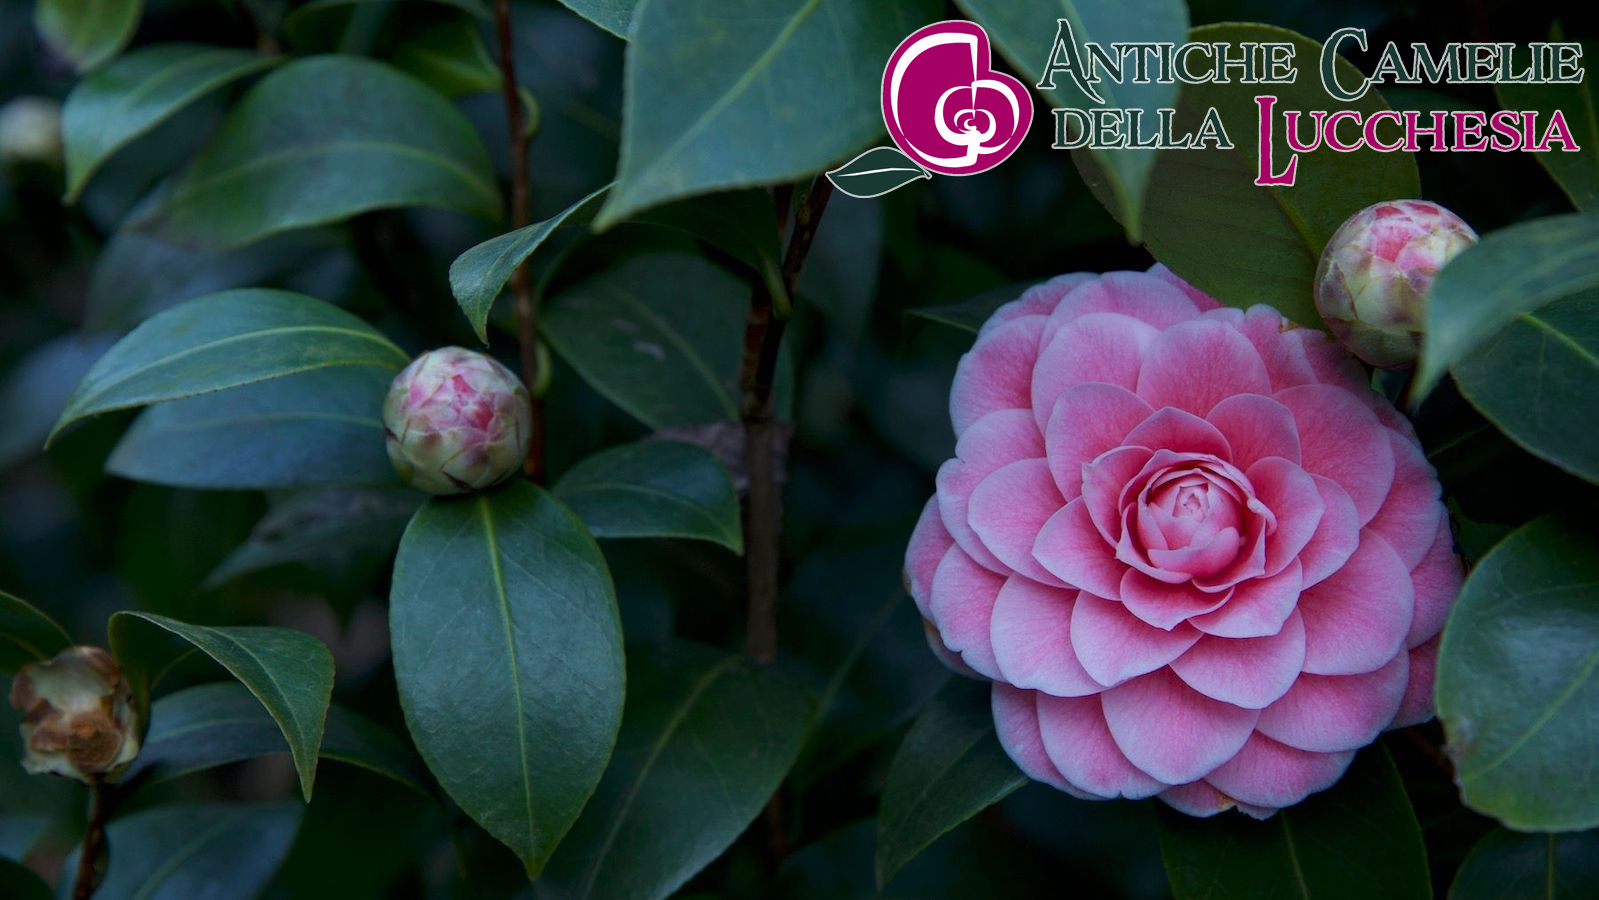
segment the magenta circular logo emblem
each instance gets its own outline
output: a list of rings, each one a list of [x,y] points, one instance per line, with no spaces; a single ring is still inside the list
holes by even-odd
[[[988,170],[1006,159],[1022,141],[1032,120],[1032,102],[1028,91],[1017,79],[991,70],[990,44],[985,31],[974,22],[954,20],[931,24],[914,32],[900,43],[886,65],[882,88],[882,108],[888,132],[900,150],[927,169],[949,175],[971,175]]]

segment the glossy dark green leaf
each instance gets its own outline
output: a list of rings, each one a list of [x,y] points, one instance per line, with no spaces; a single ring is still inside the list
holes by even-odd
[[[829,167],[881,134],[881,64],[906,34],[937,17],[940,7],[930,0],[867,4],[827,0],[650,0],[637,8],[629,36],[622,146],[617,183],[598,219],[601,228],[620,222],[637,211],[679,197],[733,187],[795,180]]]
[[[0,469],[39,452],[75,386],[115,340],[105,335],[69,334],[40,345],[11,368],[0,383],[0,420],[8,424],[0,434]]]
[[[1016,284],[1002,286],[985,291],[964,300],[954,303],[912,308],[907,314],[971,332],[975,334],[1000,306],[1019,298],[1029,285]]]
[[[181,487],[219,489],[263,489],[330,484],[386,484],[396,480],[384,446],[380,408],[392,374],[380,368],[344,366],[322,369],[157,405],[142,412],[106,462],[107,470],[126,478]]]
[[[4,591],[0,591],[0,674],[14,673],[21,665],[51,658],[73,643],[66,631],[48,615],[27,602]]]
[[[1599,534],[1573,520],[1546,516],[1518,529],[1486,555],[1471,572],[1450,615],[1439,652],[1436,698],[1464,803],[1518,830],[1569,830],[1599,826],[1599,787],[1588,777],[1592,764],[1592,736],[1599,731],[1599,555]]]
[[[206,577],[204,587],[216,587],[232,579],[278,567],[297,565],[326,568],[339,581],[348,570],[348,579],[364,587],[365,578],[385,566],[411,517],[422,502],[422,495],[411,489],[334,488],[302,491],[275,498],[271,508],[256,524],[246,541],[235,548]]]
[[[52,823],[47,817],[33,814],[21,814],[19,815],[0,815],[0,858],[19,862],[31,851]]]
[[[550,219],[498,236],[475,246],[463,253],[452,263],[449,274],[452,291],[480,340],[488,343],[487,322],[495,302],[518,265],[534,253],[550,236],[563,227],[586,225],[598,211],[609,185],[594,192]]]
[[[1503,109],[1537,111],[1540,123],[1547,123],[1557,109],[1562,113],[1573,136],[1581,149],[1577,152],[1554,151],[1531,154],[1552,176],[1578,209],[1599,213],[1599,109],[1596,109],[1591,78],[1575,84],[1496,83],[1494,87]],[[1599,44],[1584,42],[1582,47],[1584,61],[1599,58]],[[1526,49],[1518,47],[1515,62],[1518,67],[1527,64]]]
[[[575,515],[542,490],[520,479],[491,494],[432,500],[417,513],[401,542],[390,598],[390,623],[396,680],[411,736],[431,771],[460,807],[522,860],[531,876],[537,876],[601,780],[622,716],[624,673],[621,630],[612,583],[600,550]]]
[[[899,870],[942,835],[1021,787],[1028,780],[1005,753],[995,734],[987,684],[959,678],[952,679],[913,724],[891,763],[878,814],[877,883],[888,884]]]
[[[609,449],[588,457],[564,473],[552,491],[579,516],[594,536],[601,538],[633,538],[670,537],[708,540],[741,554],[743,546],[738,500],[729,471],[711,452],[694,445],[668,441],[646,441]]]
[[[121,511],[116,549],[117,570],[131,592],[135,607],[185,621],[205,620],[218,598],[203,596],[203,584],[208,574],[249,535],[266,507],[262,496],[255,492],[178,489],[144,483],[132,485]]]
[[[242,685],[228,681],[191,687],[160,698],[152,704],[149,727],[139,756],[122,780],[160,782],[210,768],[289,751],[282,732],[258,700]],[[329,711],[319,757],[368,769],[425,794],[427,779],[420,760],[398,737],[360,715],[334,705]]]
[[[1428,294],[1425,334],[1411,396],[1423,399],[1449,368],[1469,358],[1473,351],[1512,322],[1546,304],[1599,285],[1599,214],[1572,214],[1529,221],[1491,233],[1448,263],[1437,275]]]
[[[771,193],[764,189],[746,189],[705,194],[648,209],[634,216],[631,221],[676,229],[701,239],[755,270],[781,308],[788,303],[781,273],[781,254]]]
[[[641,0],[561,0],[562,4],[617,37],[626,39],[634,13]]]
[[[699,257],[661,254],[636,257],[549,297],[543,313],[544,332],[552,347],[598,392],[651,428],[738,419],[737,376],[748,287],[724,270]]]
[[[143,5],[142,0],[38,0],[34,9],[34,25],[46,44],[56,53],[68,60],[80,71],[92,70],[118,54],[132,38],[139,24]]]
[[[1165,809],[1160,810],[1160,845],[1175,900],[1208,900],[1278,898],[1362,897],[1372,900],[1430,898],[1431,888],[1420,828],[1400,777],[1388,753],[1379,744],[1361,752],[1338,784],[1260,822],[1231,811],[1207,820]]]
[[[1478,841],[1455,876],[1449,895],[1450,900],[1517,900],[1537,897],[1546,900],[1581,900],[1599,895],[1599,831],[1561,834],[1528,834],[1495,829]]]
[[[1255,97],[1264,93],[1260,85],[1229,82],[1183,85],[1173,128],[1177,136],[1197,130],[1206,111],[1215,106],[1234,148],[1226,149],[1176,149],[1159,151],[1147,188],[1140,231],[1151,254],[1183,278],[1225,304],[1242,307],[1265,302],[1302,326],[1321,327],[1313,300],[1314,273],[1326,241],[1352,213],[1382,200],[1421,196],[1418,172],[1413,154],[1366,149],[1340,153],[1324,146],[1298,157],[1295,187],[1256,187],[1260,125]],[[1295,45],[1297,81],[1269,86],[1276,97],[1272,163],[1279,174],[1291,158],[1281,111],[1357,109],[1365,117],[1388,107],[1375,89],[1348,105],[1328,97],[1313,61],[1319,59],[1321,44],[1293,31],[1268,25],[1227,23],[1194,28],[1188,40],[1232,44],[1277,42]],[[1074,159],[1098,198],[1115,214],[1118,208],[1106,173],[1094,157],[1074,152]],[[1353,83],[1364,76],[1340,56],[1337,64],[1342,82]],[[1393,136],[1380,129],[1378,135],[1387,142]]]
[[[805,846],[785,859],[770,895],[776,900],[1003,900],[1060,896],[1065,875],[1059,860],[1047,857],[1006,829],[986,829],[973,822],[940,838],[931,849],[912,860],[890,883],[879,890],[873,876],[876,835],[876,821],[868,819],[847,826]],[[1080,871],[1072,871],[1069,895],[1082,897],[1121,896],[1097,891],[1098,881],[1079,882]],[[1110,861],[1095,860],[1099,867]]]
[[[484,24],[470,16],[457,16],[436,22],[424,18],[416,20],[407,33],[396,41],[389,62],[452,99],[476,93],[499,92],[503,89],[503,77],[497,61],[484,41]],[[523,88],[520,92],[524,108],[524,130],[530,135],[538,130],[540,113],[538,105],[530,92]]]
[[[390,7],[401,7],[394,11],[404,15],[406,7],[425,4],[456,8],[484,22],[493,19],[488,0],[314,0],[292,10],[283,20],[283,30],[290,43],[298,49],[309,50],[327,49],[338,45],[343,34],[355,15],[364,12],[372,12],[380,15],[390,13]]]
[[[150,690],[163,674],[189,650],[199,650],[225,668],[257,698],[278,725],[291,750],[305,800],[310,801],[333,685],[334,671],[332,654],[320,640],[301,632],[275,627],[211,627],[195,625],[148,613],[120,612],[112,616],[109,628],[112,648],[142,706],[147,706]]]
[[[0,858],[0,895],[15,900],[50,900],[52,894],[47,883],[30,868],[12,860]]]
[[[155,806],[112,821],[106,831],[106,843],[111,849],[109,865],[95,896],[106,898],[139,898],[143,900],[234,900],[261,895],[293,845],[303,812],[301,805],[243,806],[213,804]],[[71,854],[63,869],[75,872],[77,852]]]
[[[1115,42],[1183,42],[1189,27],[1187,3],[1177,0],[958,0],[958,5],[984,27],[1000,52],[1015,65],[1024,83],[1036,85],[1054,54],[1053,33],[1057,19],[1069,20],[1080,54],[1087,59],[1086,43],[1093,42],[1108,48]],[[1056,89],[1040,91],[1051,108],[1064,107],[1088,110],[1101,108],[1140,109],[1146,130],[1156,121],[1159,109],[1175,107],[1178,94],[1177,83],[1136,83],[1130,72],[1120,83],[1106,76],[1095,87],[1105,102],[1098,102],[1081,91],[1070,75],[1057,74],[1053,80]],[[1091,150],[1106,175],[1107,188],[1114,201],[1109,205],[1132,238],[1140,237],[1145,193],[1156,158],[1154,151],[1134,149]]]
[[[862,153],[840,167],[827,171],[826,176],[838,190],[855,198],[866,199],[881,196],[918,179],[931,179],[931,174],[896,147],[876,147]]]
[[[419,206],[459,211],[498,220],[502,202],[484,145],[468,121],[448,100],[421,82],[382,63],[357,57],[317,55],[280,66],[251,89],[164,198],[136,226],[202,246],[223,248],[241,245],[279,232],[329,223],[375,209]]]
[[[1589,290],[1523,313],[1452,368],[1461,393],[1504,433],[1528,451],[1590,481],[1599,483],[1599,431],[1588,417],[1572,414],[1576,410],[1599,410],[1599,291]]]
[[[327,303],[300,294],[267,290],[234,290],[200,298],[172,308],[144,322],[97,361],[74,391],[51,436],[90,415],[188,397],[294,374],[340,366],[369,366],[393,373],[408,363],[409,355],[360,319]]]
[[[156,127],[199,98],[230,83],[276,65],[277,58],[243,50],[195,44],[161,44],[137,49],[79,83],[68,97],[63,107],[63,136],[67,174],[67,202],[75,201],[97,169],[122,147]]]
[[[804,687],[733,654],[680,644],[666,650],[640,650],[629,654],[629,693],[622,731],[606,778],[535,889],[538,896],[570,898],[664,898],[722,853],[759,814],[793,763],[810,720],[811,701]]]

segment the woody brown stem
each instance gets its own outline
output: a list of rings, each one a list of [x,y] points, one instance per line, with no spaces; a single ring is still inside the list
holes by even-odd
[[[89,900],[94,894],[98,886],[101,871],[97,864],[106,847],[105,827],[110,813],[110,788],[98,779],[90,787],[90,803],[87,823],[75,876],[72,895],[75,900]]]

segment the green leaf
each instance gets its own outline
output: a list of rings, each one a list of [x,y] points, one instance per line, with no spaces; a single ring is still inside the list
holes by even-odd
[[[410,361],[407,354],[362,320],[329,304],[304,295],[272,290],[247,289],[224,292],[190,301],[148,319],[99,359],[75,389],[49,439],[77,421],[106,412],[184,398],[303,372],[339,366],[371,366],[395,373]]]
[[[47,883],[28,867],[20,863],[7,859],[0,859],[0,894],[12,900],[50,900],[52,893]]]
[[[712,453],[696,445],[666,441],[646,441],[604,450],[585,459],[566,472],[553,488],[553,493],[573,510],[596,538],[672,537],[707,540],[742,554],[743,544],[738,500],[730,473]]]
[[[1261,897],[1358,897],[1403,900],[1431,897],[1431,886],[1421,831],[1397,770],[1387,752],[1379,744],[1361,752],[1338,784],[1260,822],[1237,813],[1224,813],[1213,819],[1199,819],[1164,808],[1160,812],[1160,844],[1174,900],[1250,900]]]
[[[1522,834],[1495,828],[1476,843],[1456,874],[1449,896],[1450,900],[1516,900],[1533,897],[1549,900],[1581,900],[1599,895],[1599,832],[1560,834]]]
[[[399,15],[417,16],[417,11],[408,11],[403,8],[420,4],[423,0],[313,0],[289,12],[283,22],[283,32],[290,44],[302,51],[324,49],[338,45],[342,36],[357,14],[367,12],[385,15],[395,12],[391,7],[400,6]],[[493,20],[488,0],[425,0],[429,5],[455,8],[485,22]]]
[[[1525,312],[1452,368],[1461,393],[1505,434],[1528,451],[1590,481],[1599,483],[1599,436],[1591,422],[1572,416],[1574,410],[1599,410],[1599,291],[1592,290]]]
[[[106,845],[111,848],[109,865],[95,896],[107,898],[139,898],[143,900],[197,900],[201,898],[259,897],[287,856],[295,838],[303,812],[301,805],[241,806],[214,804],[176,804],[151,808],[114,820],[106,829]],[[78,853],[74,851],[63,866],[66,872],[76,871]]]
[[[1314,273],[1327,240],[1350,215],[1378,201],[1421,195],[1414,154],[1366,149],[1344,153],[1324,147],[1299,155],[1295,187],[1256,187],[1259,123],[1255,97],[1266,93],[1259,84],[1243,84],[1235,79],[1226,84],[1183,85],[1173,129],[1177,136],[1197,130],[1207,109],[1217,108],[1234,149],[1178,149],[1159,151],[1146,192],[1141,232],[1149,252],[1183,278],[1226,305],[1243,307],[1266,302],[1300,325],[1321,327],[1313,300]],[[1348,105],[1330,98],[1321,85],[1318,67],[1305,62],[1319,59],[1321,44],[1295,32],[1263,24],[1214,24],[1193,29],[1188,40],[1231,44],[1277,42],[1292,43],[1299,63],[1296,82],[1269,86],[1276,97],[1273,163],[1279,173],[1291,158],[1281,111],[1358,109],[1365,117],[1388,107],[1375,89]],[[1100,201],[1116,215],[1119,208],[1107,174],[1094,157],[1075,152],[1073,157]],[[1337,63],[1340,80],[1350,84],[1365,76],[1341,56]]]
[[[497,92],[503,90],[503,77],[497,61],[491,53],[484,39],[482,23],[469,16],[458,16],[437,22],[422,18],[411,23],[407,33],[397,41],[390,62],[451,99],[476,93]],[[529,136],[538,130],[539,108],[531,93],[524,88],[519,90],[524,106],[524,129]]]
[[[4,591],[0,591],[0,674],[11,674],[17,671],[22,665],[51,658],[73,644],[68,633],[48,615],[27,602]]]
[[[1464,804],[1519,830],[1572,830],[1599,826],[1599,785],[1588,777],[1592,764],[1592,738],[1599,728],[1599,558],[1593,553],[1599,534],[1573,520],[1544,516],[1520,528],[1490,551],[1471,572],[1451,612],[1440,647],[1436,681],[1437,704]]]
[[[6,422],[6,428],[0,432],[0,469],[38,452],[66,404],[73,387],[114,342],[110,336],[71,333],[40,345],[14,365],[0,384],[0,421]]]
[[[487,323],[494,304],[517,266],[534,253],[553,233],[564,227],[586,225],[600,208],[608,185],[595,191],[550,219],[501,235],[470,248],[451,264],[449,274],[451,290],[480,340],[488,342]]]
[[[622,715],[624,676],[621,629],[612,582],[597,545],[571,512],[538,487],[518,480],[493,493],[452,500],[432,499],[416,514],[401,543],[393,577],[390,618],[395,675],[408,728],[429,769],[463,810],[522,859],[530,877],[536,877],[595,789],[609,759]]]
[[[878,814],[877,885],[887,885],[906,864],[943,834],[1020,788],[1028,780],[1005,753],[995,734],[987,684],[956,677],[942,690],[911,727],[890,765]]]
[[[151,484],[133,484],[118,516],[117,571],[131,592],[135,607],[186,621],[204,618],[217,599],[201,596],[204,579],[230,552],[248,537],[264,510],[264,498],[255,492],[175,489]]]
[[[136,226],[202,246],[224,248],[242,245],[282,231],[325,224],[377,209],[417,206],[460,211],[498,221],[502,203],[486,150],[471,124],[449,101],[418,80],[372,60],[343,56],[317,56],[289,62],[260,81],[235,107],[186,172],[152,211],[136,218]]]
[[[1036,84],[1054,54],[1054,35],[1050,33],[1057,19],[1069,20],[1080,54],[1087,59],[1086,43],[1094,42],[1108,48],[1115,42],[1183,42],[1190,26],[1186,2],[1177,0],[958,0],[958,5],[984,27],[1003,55],[1015,65],[1025,83]],[[1054,76],[1055,89],[1040,91],[1050,106],[1089,110],[1107,108],[1142,110],[1143,129],[1152,131],[1160,109],[1175,107],[1179,91],[1177,83],[1135,83],[1130,71],[1121,83],[1105,77],[1095,87],[1105,102],[1100,103],[1082,92],[1068,74]],[[1105,174],[1110,208],[1133,239],[1140,238],[1146,188],[1157,158],[1153,151],[1134,149],[1090,149]],[[1202,87],[1186,86],[1184,93]]]
[[[1411,392],[1414,398],[1425,398],[1447,370],[1465,360],[1487,340],[1513,322],[1548,303],[1599,285],[1599,214],[1571,214],[1525,222],[1489,234],[1449,262],[1437,275],[1427,297],[1425,334]]]
[[[587,898],[664,898],[722,853],[757,816],[791,767],[810,721],[811,703],[804,687],[735,655],[689,645],[678,645],[665,650],[639,650],[629,655],[629,697],[615,755],[602,784],[536,888],[536,895]]]
[[[275,498],[271,509],[257,523],[246,541],[232,550],[207,576],[203,586],[211,589],[236,578],[269,569],[293,565],[322,566],[330,569],[337,580],[353,582],[352,589],[363,590],[372,574],[386,566],[409,520],[420,505],[422,495],[407,488],[384,489],[336,488],[296,492]]]
[[[20,861],[29,854],[52,824],[47,816],[33,814],[20,814],[16,815],[0,815],[0,859]]]
[[[637,211],[675,198],[727,188],[796,180],[826,168],[881,133],[881,64],[905,35],[937,17],[940,7],[930,0],[882,4],[851,3],[840,0],[748,0],[732,8],[718,0],[645,0],[637,8],[629,35],[621,154],[617,184],[596,222],[601,229],[625,220]]]
[[[392,376],[384,369],[343,366],[316,370],[162,404],[146,409],[125,433],[105,465],[108,471],[126,478],[181,487],[217,489],[263,489],[330,484],[384,484],[396,481],[384,445],[380,408]]]
[[[1003,305],[1019,298],[1030,285],[1008,284],[987,290],[961,301],[954,303],[908,309],[908,314],[977,334],[985,322]]]
[[[224,667],[260,701],[287,739],[306,801],[310,800],[333,686],[334,668],[332,655],[321,641],[305,633],[277,627],[210,627],[190,624],[154,614],[128,611],[113,614],[109,627],[112,648],[138,698],[141,708],[147,709],[151,689],[166,671],[192,648],[202,652]]]
[[[553,348],[598,392],[652,429],[738,419],[737,377],[748,288],[736,278],[703,258],[678,254],[653,254],[635,257],[551,296],[543,312],[544,333]]]
[[[142,11],[142,0],[38,0],[34,13],[34,26],[50,49],[70,62],[80,71],[92,70],[118,54],[132,38],[138,26]]]
[[[876,147],[862,153],[840,167],[827,171],[826,176],[839,191],[855,198],[866,199],[881,196],[918,179],[931,179],[931,174],[896,147]]]
[[[67,176],[66,202],[75,202],[92,176],[102,164],[124,146],[155,128],[201,97],[232,82],[276,65],[278,58],[236,49],[194,44],[163,44],[140,48],[80,82],[66,99],[63,111],[63,135]]]
[[[625,40],[628,36],[635,9],[642,0],[559,0],[562,4],[594,24],[616,36]]]
[[[122,778],[126,782],[158,783],[214,767],[289,751],[282,732],[251,692],[235,682],[221,682],[191,687],[163,697],[152,704],[149,729],[136,762]],[[357,766],[387,777],[426,795],[427,777],[418,758],[399,738],[367,719],[335,705],[328,710],[326,732],[319,751],[321,758]]]
[[[1540,152],[1532,154],[1556,181],[1578,209],[1599,213],[1599,112],[1596,108],[1590,80],[1574,84],[1495,83],[1495,90],[1502,108],[1509,110],[1530,110],[1538,112],[1540,122],[1548,122],[1557,110],[1563,114],[1577,143],[1582,149],[1578,152]],[[1583,58],[1591,60],[1599,57],[1599,44],[1583,42]],[[1518,67],[1527,65],[1527,48],[1515,47],[1515,63]]]

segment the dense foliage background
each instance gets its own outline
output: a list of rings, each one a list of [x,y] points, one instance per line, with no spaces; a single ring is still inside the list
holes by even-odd
[[[1346,24],[1371,28],[1372,41],[1592,39],[1587,4],[1044,0],[574,0],[509,4],[519,102],[504,104],[494,10],[481,0],[127,0],[0,1],[0,93],[65,100],[66,163],[11,162],[0,185],[0,631],[0,672],[65,643],[36,608],[81,643],[111,646],[139,692],[156,683],[144,753],[109,795],[107,896],[516,896],[590,896],[980,897],[1070,893],[1133,896],[1599,896],[1599,678],[1599,544],[1590,524],[1599,476],[1599,218],[1599,123],[1588,87],[1393,87],[1353,105],[1369,109],[1563,109],[1582,154],[1308,154],[1294,190],[1253,188],[1252,87],[1185,87],[1181,108],[1222,107],[1238,154],[1078,155],[1049,149],[1049,95],[1022,150],[983,177],[921,181],[874,201],[832,197],[818,174],[883,141],[876,89],[886,54],[916,26],[950,16],[981,21],[1024,83],[1034,83],[1063,5],[1094,41],[1303,37],[1299,82],[1276,91],[1286,106],[1330,108],[1312,64],[1321,39]],[[1350,212],[1401,195],[1442,202],[1487,237],[1439,278],[1420,379],[1378,372],[1373,383],[1415,412],[1472,574],[1445,635],[1438,723],[1386,734],[1332,790],[1261,825],[1234,814],[1193,821],[1146,802],[1084,803],[1023,779],[993,739],[984,687],[949,675],[930,653],[900,576],[905,539],[952,444],[946,397],[956,361],[990,309],[1061,271],[1144,268],[1157,259],[1230,305],[1267,302],[1314,326],[1309,284],[1321,244]],[[521,482],[483,498],[433,502],[393,481],[376,413],[389,378],[417,351],[479,342],[516,370],[529,349],[542,391],[544,491]],[[87,813],[83,785],[22,774],[14,711],[0,708],[0,896],[69,891]],[[749,379],[748,323],[770,334],[771,391]],[[516,293],[536,301],[539,343],[519,342]],[[749,468],[739,419],[773,447]],[[526,148],[528,209],[521,216],[513,156]],[[776,576],[775,627],[751,603]],[[778,532],[768,488],[781,487],[780,557],[760,555]],[[1124,103],[1170,106],[1159,88]]]

